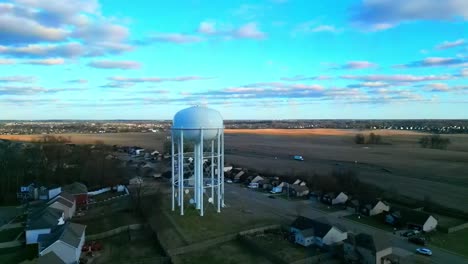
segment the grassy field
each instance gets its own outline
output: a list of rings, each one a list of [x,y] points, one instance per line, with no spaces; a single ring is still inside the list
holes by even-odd
[[[309,257],[318,252],[310,248],[306,249],[306,248],[300,245],[292,243],[283,238],[280,234],[267,233],[263,235],[253,236],[249,236],[250,240],[260,247],[266,249],[273,254],[279,258],[289,263]]]
[[[121,211],[117,212],[114,212],[110,214],[99,216],[101,215],[96,215],[96,217],[90,218],[84,220],[79,218],[72,220],[75,222],[87,225],[86,232],[88,235],[95,234],[103,232],[114,229],[121,226],[140,223],[144,221],[137,216],[133,211]]]
[[[464,229],[453,233],[448,234],[440,232],[436,232],[430,235],[430,244],[434,245],[438,247],[446,249],[451,251],[456,252],[467,257],[468,257],[468,229]]]
[[[103,250],[93,263],[99,264],[102,263],[138,263],[139,260],[145,263],[158,263],[159,258],[163,256],[163,253],[159,247],[155,239],[148,230],[141,230],[137,231],[132,231],[130,234],[125,232],[115,236],[100,240],[99,241],[103,246]]]
[[[34,245],[30,245],[10,248],[2,249],[0,249],[0,263],[5,264],[21,263],[22,261],[29,260],[36,258],[37,258],[38,251],[37,246],[35,243]]]
[[[24,231],[24,227],[19,227],[17,228],[13,228],[7,229],[0,231],[0,243],[4,242],[8,242],[14,240],[18,235]]]
[[[395,190],[401,194],[422,200],[426,195],[430,195],[433,201],[440,204],[468,212],[468,174],[468,135],[442,135],[452,141],[447,150],[424,149],[419,146],[418,141],[424,134],[410,131],[390,130],[359,131],[355,130],[325,129],[304,129],[296,130],[274,129],[244,129],[242,130],[226,130],[225,143],[226,162],[267,172],[272,172],[285,176],[295,177],[300,175],[317,173],[326,174],[338,167],[343,168],[348,168],[358,171],[360,179],[384,188]],[[161,149],[166,135],[151,133],[123,133],[121,134],[68,134],[63,136],[70,136],[72,141],[78,143],[91,143],[101,139],[105,144],[137,145],[152,149]],[[382,135],[385,145],[356,145],[353,141],[354,135],[358,133],[367,134],[371,132]],[[38,136],[3,136],[11,139],[22,140],[31,140]],[[302,155],[306,161],[300,162],[291,159],[291,155]]]
[[[203,251],[197,252],[192,253],[181,256],[181,263],[186,264],[215,264],[219,263],[228,264],[249,263],[264,264],[270,264],[271,262],[247,248],[236,240],[235,241],[224,243],[216,246],[216,248],[210,248]]]

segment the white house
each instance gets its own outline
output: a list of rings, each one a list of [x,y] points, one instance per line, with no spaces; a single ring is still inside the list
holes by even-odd
[[[51,199],[55,197],[62,191],[61,188],[62,187],[49,188],[42,186],[40,187],[39,188],[39,199],[42,200],[47,200]]]
[[[323,203],[324,202],[332,205],[341,204],[345,204],[348,199],[348,197],[345,193],[341,192],[336,194],[334,193],[325,194],[321,199]]]
[[[292,184],[297,185],[301,183],[301,181],[302,180],[298,179]]]
[[[85,232],[86,226],[84,225],[68,222],[66,224],[53,230],[53,232],[49,234],[44,235],[40,235],[38,240],[39,246],[39,256],[44,256],[51,252],[55,253],[63,262],[67,264],[78,263],[81,253],[82,248],[85,242]]]
[[[428,213],[422,211],[418,211],[405,208],[397,208],[393,207],[392,209],[393,211],[386,216],[385,221],[390,224],[396,224],[398,223],[402,224],[406,224],[408,228],[413,229],[417,229],[425,232],[429,232],[435,230],[438,224],[438,220],[433,216]]]
[[[65,220],[70,219],[74,216],[76,209],[76,202],[74,198],[72,200],[74,201],[69,201],[69,200],[59,196],[55,199],[52,200],[47,203],[50,208],[54,208],[63,211]]]
[[[291,232],[294,233],[295,239],[295,243],[305,246],[315,245],[321,247],[325,246],[329,246],[344,241],[347,237],[347,232],[335,226],[333,226],[327,223],[300,216],[292,223],[291,228]]]
[[[252,182],[250,183],[259,183],[259,182],[264,180],[264,178],[258,175],[250,181]]]
[[[64,224],[64,214],[61,210],[49,207],[43,207],[29,214],[27,220],[25,229],[26,239],[26,244],[33,244],[37,243],[38,236],[42,234],[49,234],[54,227]]]
[[[372,202],[365,205],[361,208],[361,212],[366,215],[372,216],[380,214],[384,212],[389,212],[390,208],[389,205],[388,205],[382,201],[378,200],[376,200]]]

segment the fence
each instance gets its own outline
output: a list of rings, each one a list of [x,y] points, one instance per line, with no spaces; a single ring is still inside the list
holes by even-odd
[[[451,233],[462,230],[468,228],[468,222],[455,226],[445,228],[441,228],[443,229],[441,230],[447,233]]]
[[[137,230],[141,229],[147,225],[144,224],[131,224],[133,225],[122,226],[111,230],[96,234],[86,236],[86,240],[94,240],[106,238],[112,236],[131,230]]]
[[[196,251],[215,246],[219,244],[234,240],[239,236],[240,236],[262,232],[273,229],[278,229],[281,227],[278,225],[271,225],[269,226],[261,227],[248,230],[237,233],[230,234],[193,244],[186,246],[168,250],[168,256],[174,256],[184,254],[191,252]]]

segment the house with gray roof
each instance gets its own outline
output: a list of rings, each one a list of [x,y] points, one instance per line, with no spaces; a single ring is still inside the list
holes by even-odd
[[[333,245],[339,243],[343,241],[347,238],[347,232],[341,228],[330,224],[324,221],[320,221],[300,216],[292,223],[290,230],[294,235],[295,239],[295,243],[302,245],[306,247],[311,245],[315,245],[320,247]]]
[[[66,264],[59,256],[52,251],[48,253],[47,253],[44,255],[39,257],[37,261],[37,264]]]
[[[385,201],[377,200],[377,199],[363,204],[360,209],[361,213],[365,215],[371,216],[380,214],[384,212],[389,212],[390,208],[390,207],[387,203],[383,202]]]
[[[344,256],[347,263],[356,263],[379,264],[384,263],[385,259],[392,254],[392,248],[390,244],[390,239],[387,237],[382,237],[374,236],[367,234],[361,233],[356,235],[354,234],[349,234],[347,239],[344,242]]]
[[[407,208],[399,207],[393,207],[390,213],[386,215],[385,221],[390,224],[397,226],[405,226],[411,229],[416,229],[421,231],[428,232],[435,230],[439,221],[435,217],[428,213],[422,211],[412,210]]]
[[[55,198],[51,200],[47,203],[49,207],[61,210],[64,212],[64,216],[65,220],[70,219],[72,218],[75,213],[76,209],[76,201],[73,196],[67,198],[70,198],[66,199],[60,195]],[[68,200],[70,199],[73,201]]]
[[[55,227],[53,231],[49,234],[45,234],[39,235],[38,241],[39,245],[39,256],[44,256],[51,252],[55,253],[64,263],[69,264],[74,263],[78,263],[82,248],[85,242],[85,232],[86,226],[80,224],[68,222],[61,226]]]
[[[48,207],[47,205],[44,205],[39,208],[35,209],[30,213],[29,212],[25,227],[26,239],[26,244],[33,244],[37,243],[38,236],[42,234],[49,234],[54,226],[64,225],[64,215],[63,211],[55,208]]]

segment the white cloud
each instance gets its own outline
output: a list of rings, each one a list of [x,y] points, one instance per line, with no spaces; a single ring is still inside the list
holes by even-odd
[[[463,39],[457,39],[459,40],[451,41],[446,41],[436,46],[436,48],[441,50],[446,49],[462,46],[466,44],[465,40]]]
[[[95,68],[108,69],[127,69],[125,70],[132,69],[138,69],[142,66],[139,62],[131,61],[118,61],[102,60],[100,61],[93,61],[89,63],[88,62],[88,66]]]

